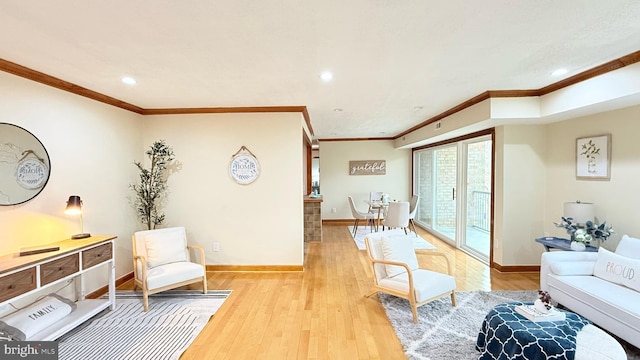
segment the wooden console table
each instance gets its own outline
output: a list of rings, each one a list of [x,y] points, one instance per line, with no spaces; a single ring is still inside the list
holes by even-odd
[[[60,247],[57,251],[21,256],[17,253],[0,257],[0,306],[30,295],[67,280],[73,279],[75,287],[77,309],[61,321],[41,331],[32,338],[27,340],[43,341],[56,339],[106,308],[115,309],[115,285],[114,242],[115,236],[93,236],[88,238],[76,240],[69,239],[47,245],[42,247]],[[85,299],[84,276],[87,272],[105,266],[109,277],[108,283],[109,293],[108,299]]]

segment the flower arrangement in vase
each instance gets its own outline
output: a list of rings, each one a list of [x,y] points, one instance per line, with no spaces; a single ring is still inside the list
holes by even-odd
[[[588,221],[583,225],[573,222],[573,218],[569,217],[561,217],[562,221],[558,223],[554,223],[556,227],[563,227],[571,237],[571,245],[573,250],[584,250],[591,241],[596,240],[598,244],[602,241],[606,241],[610,236],[610,235],[615,233],[611,225],[606,224],[606,221],[596,226],[592,221]]]

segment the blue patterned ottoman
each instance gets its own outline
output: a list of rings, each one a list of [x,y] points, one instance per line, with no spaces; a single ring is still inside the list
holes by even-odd
[[[524,359],[528,360],[561,359],[573,360],[576,352],[576,338],[579,331],[591,322],[577,314],[565,311],[566,317],[565,321],[545,322],[536,322],[530,321],[516,312],[515,307],[520,305],[533,303],[512,302],[497,305],[486,316],[477,339],[476,347],[481,353],[479,360],[516,359]]]

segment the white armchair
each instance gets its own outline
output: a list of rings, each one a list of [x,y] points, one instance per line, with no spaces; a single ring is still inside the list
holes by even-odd
[[[205,266],[204,249],[200,246],[187,246],[185,227],[174,227],[169,228],[143,231],[136,232],[132,237],[132,241],[134,276],[134,285],[142,288],[143,296],[144,312],[148,311],[148,295],[202,281],[203,293],[207,293],[207,283]],[[189,249],[196,249],[199,253],[200,263],[195,263],[190,261]]]
[[[448,274],[441,273],[419,268],[412,236],[389,236],[382,233],[371,233],[364,238],[368,258],[373,268],[374,278],[374,284],[370,292],[365,296],[369,297],[378,292],[383,292],[409,300],[412,311],[414,323],[418,323],[417,307],[444,296],[450,296],[452,305],[456,307],[455,290],[456,286],[455,279],[451,274],[451,268],[448,258],[443,253],[431,251],[420,251],[420,255],[439,256],[444,257],[447,264]]]

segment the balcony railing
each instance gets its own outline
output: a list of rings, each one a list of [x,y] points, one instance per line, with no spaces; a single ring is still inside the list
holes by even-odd
[[[471,221],[471,226],[480,230],[488,232],[490,231],[490,219],[491,209],[490,205],[491,199],[491,193],[483,191],[472,191],[472,198],[471,209],[472,219],[468,219]]]

